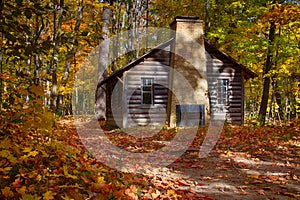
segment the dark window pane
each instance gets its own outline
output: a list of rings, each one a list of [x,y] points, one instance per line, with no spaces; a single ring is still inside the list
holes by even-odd
[[[152,104],[153,102],[153,79],[151,78],[142,78],[142,85],[141,89],[142,99],[142,103],[145,104]]]
[[[143,93],[143,104],[152,104],[152,101],[151,96],[152,96],[151,93]]]

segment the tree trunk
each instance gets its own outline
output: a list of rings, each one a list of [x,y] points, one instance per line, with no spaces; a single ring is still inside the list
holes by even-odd
[[[57,86],[57,74],[58,58],[60,38],[60,34],[63,20],[63,12],[64,0],[60,0],[59,6],[59,15],[57,27],[56,26],[56,10],[54,13],[54,17],[53,21],[54,26],[53,35],[54,45],[53,56],[53,60],[52,79],[52,83],[51,102],[51,108],[53,112],[57,112],[57,107],[59,107],[57,104]],[[55,11],[57,7],[56,6],[58,5],[54,5],[54,7]]]
[[[259,112],[259,116],[261,121],[261,125],[264,125],[265,123],[266,113],[268,104],[270,87],[270,77],[267,76],[271,69],[273,64],[273,47],[274,43],[276,26],[274,21],[271,21],[270,25],[269,36],[268,35],[269,44],[267,56],[263,74],[263,92],[261,100],[260,108]]]
[[[210,30],[210,23],[209,14],[210,0],[206,0],[205,9],[205,35],[206,37],[209,32]]]
[[[278,108],[279,116],[281,120],[285,120],[285,116],[283,111],[283,107],[281,99],[282,99],[280,92],[279,92],[277,80],[274,80],[273,86],[274,94],[276,102],[276,103],[278,106]]]
[[[134,58],[134,51],[133,53],[134,47],[133,48],[134,42],[134,19],[134,7],[135,5],[130,1],[131,2],[127,3],[127,14],[128,22],[127,26],[128,36],[128,55],[129,60],[126,61],[129,62]]]
[[[109,37],[110,29],[109,31],[111,12],[112,14],[112,12],[109,7],[105,6],[103,7],[102,20],[102,36],[103,40],[101,43],[99,50],[98,74],[98,84],[107,77],[107,69],[109,58],[109,54],[110,42]],[[97,87],[95,98],[95,118],[98,120],[104,120],[106,117],[106,86],[105,84],[100,87]],[[104,1],[104,3],[111,3],[108,1]]]

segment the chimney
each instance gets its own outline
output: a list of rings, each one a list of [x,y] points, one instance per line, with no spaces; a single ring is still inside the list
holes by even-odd
[[[172,31],[171,35],[174,39],[171,49],[172,53],[171,58],[170,87],[168,107],[168,114],[169,126],[174,127],[178,125],[179,117],[184,115],[179,114],[178,108],[184,106],[193,109],[198,106],[204,107],[205,115],[201,118],[205,117],[205,122],[208,122],[209,105],[208,90],[208,86],[206,72],[206,60],[204,42],[203,21],[196,17],[182,17],[176,17],[170,25]],[[198,111],[194,110],[194,115]]]

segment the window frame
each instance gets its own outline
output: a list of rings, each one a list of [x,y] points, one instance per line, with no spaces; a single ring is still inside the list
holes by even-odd
[[[142,77],[141,80],[141,104],[144,105],[154,105],[154,78],[152,77]],[[148,94],[146,93],[150,93],[150,98],[151,102],[149,103],[145,102],[145,99],[144,94]],[[145,79],[146,81],[150,81],[150,85],[144,83]],[[146,87],[150,88],[150,90],[144,90],[145,88]]]
[[[227,105],[228,103],[228,99],[229,99],[228,95],[229,95],[228,89],[229,83],[229,79],[218,79],[217,82],[217,104],[220,105]]]

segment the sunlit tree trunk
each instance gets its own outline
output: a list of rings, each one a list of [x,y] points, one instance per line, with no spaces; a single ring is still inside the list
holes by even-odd
[[[110,28],[109,29],[110,24],[110,20],[112,11],[111,10],[108,6],[104,6],[103,8],[102,19],[102,37],[103,41],[101,43],[99,50],[98,74],[98,84],[107,77],[107,68],[109,60],[109,54],[110,42],[109,38]],[[98,120],[104,120],[106,117],[106,94],[105,92],[106,86],[105,84],[100,87],[97,87],[95,98],[95,118]],[[104,1],[104,3],[110,4],[110,1]]]
[[[134,43],[133,39],[135,38],[134,35],[134,7],[135,5],[131,2],[133,1],[129,1],[129,3],[127,3],[127,14],[128,22],[127,26],[128,36],[128,54],[129,58],[128,62],[132,60],[134,56],[133,47]]]

